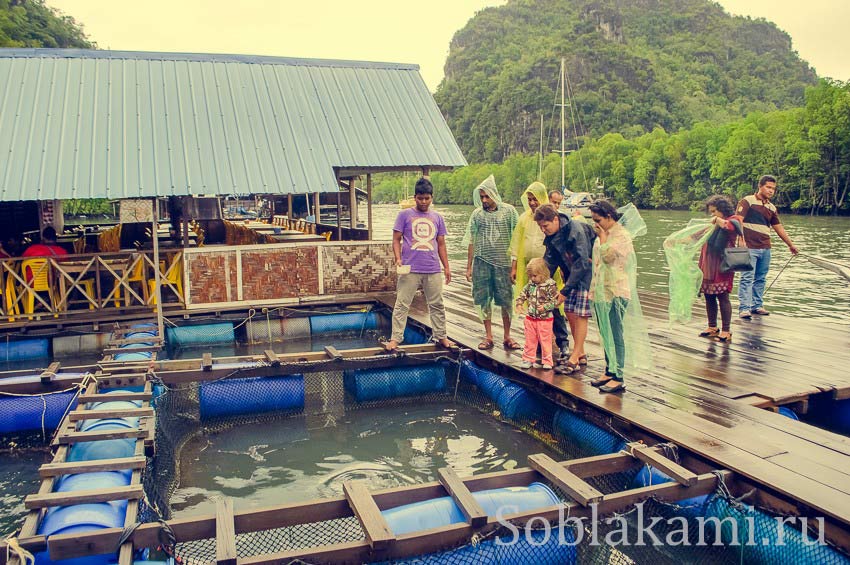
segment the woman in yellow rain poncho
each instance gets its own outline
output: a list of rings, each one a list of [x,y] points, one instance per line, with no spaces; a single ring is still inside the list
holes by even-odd
[[[547,188],[540,182],[533,182],[520,197],[525,212],[520,215],[510,243],[509,251],[511,258],[511,278],[514,283],[514,297],[518,294],[528,281],[527,268],[528,262],[535,258],[542,258],[545,251],[543,240],[545,235],[533,218],[535,212],[540,206],[549,204]],[[563,356],[564,352],[568,352],[568,334],[562,307],[555,309],[554,331],[556,342]],[[552,277],[560,288],[563,284],[562,274],[558,270]]]

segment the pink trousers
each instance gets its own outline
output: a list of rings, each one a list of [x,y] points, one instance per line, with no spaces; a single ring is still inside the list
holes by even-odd
[[[525,344],[522,359],[528,362],[535,362],[538,344],[540,344],[542,361],[544,365],[553,365],[552,349],[553,327],[553,318],[539,319],[526,316],[524,323],[525,337]]]

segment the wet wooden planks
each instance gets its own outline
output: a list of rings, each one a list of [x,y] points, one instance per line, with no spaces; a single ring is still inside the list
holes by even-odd
[[[653,347],[655,369],[643,376],[630,378],[626,395],[606,395],[589,386],[589,380],[604,369],[602,352],[592,322],[587,348],[592,363],[584,372],[562,377],[550,372],[531,370],[522,373],[708,458],[850,524],[850,439],[803,424],[791,426],[785,418],[749,404],[754,398],[783,403],[825,392],[845,396],[850,390],[850,376],[841,368],[850,366],[850,335],[837,325],[773,316],[733,322],[733,342],[725,345],[696,336],[703,327],[703,311],[695,304],[694,322],[672,328],[667,324],[666,297],[648,294],[641,297]],[[474,349],[483,336],[483,328],[474,315],[469,284],[461,280],[447,286],[444,293],[451,339]],[[519,362],[519,352],[505,352],[498,346],[483,354],[505,365]],[[430,322],[424,302],[418,300],[411,309],[411,317],[428,326]],[[511,335],[522,340],[521,324],[515,322]],[[392,295],[383,299],[391,305]]]

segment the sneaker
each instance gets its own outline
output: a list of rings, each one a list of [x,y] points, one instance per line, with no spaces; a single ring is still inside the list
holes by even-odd
[[[539,366],[544,370],[552,370],[553,368],[553,366],[548,364],[543,364]]]
[[[533,368],[539,368],[537,369],[544,367],[544,365],[540,363],[536,362],[534,363],[533,364]]]
[[[751,319],[752,316],[750,312],[745,310],[746,311],[742,311],[739,313],[739,317],[742,319],[747,319],[747,320]]]
[[[764,316],[770,315],[770,312],[765,309],[760,307],[752,310],[751,313],[755,315],[759,315]]]
[[[521,361],[517,366],[522,369],[529,369],[533,367],[532,363],[528,361]]]

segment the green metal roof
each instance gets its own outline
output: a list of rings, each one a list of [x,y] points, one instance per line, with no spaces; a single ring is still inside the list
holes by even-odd
[[[369,170],[424,166],[439,169],[467,164],[415,65],[228,55],[149,53],[84,50],[0,49],[0,201],[107,197],[124,198],[195,194],[296,194],[338,191],[334,169]]]

